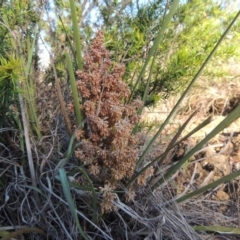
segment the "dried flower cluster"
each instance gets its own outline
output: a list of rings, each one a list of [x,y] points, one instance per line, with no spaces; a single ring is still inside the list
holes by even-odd
[[[103,33],[99,31],[84,57],[84,61],[85,65],[83,70],[77,71],[78,79],[77,84],[77,88],[83,98],[82,111],[85,115],[86,121],[84,128],[80,130],[76,130],[77,139],[81,139],[80,146],[76,149],[75,153],[78,159],[88,165],[90,174],[96,176],[102,183],[106,181],[113,190],[119,181],[132,176],[139,153],[139,135],[133,135],[132,132],[135,125],[140,120],[140,116],[137,114],[137,110],[142,106],[142,101],[137,99],[128,104],[124,103],[124,99],[130,96],[130,91],[128,87],[122,80],[122,76],[125,70],[123,65],[113,63],[110,59],[110,54],[105,48],[103,44]],[[109,201],[103,201],[107,203],[101,208],[105,210],[110,210]],[[105,192],[108,199],[110,195]]]
[[[125,69],[123,65],[113,63],[110,58],[110,54],[103,45],[103,36],[102,32],[98,32],[91,44],[88,51],[84,57],[84,69],[77,71],[78,79],[77,84],[77,88],[80,94],[83,99],[83,103],[81,109],[85,116],[85,126],[80,130],[76,130],[76,139],[80,141],[80,146],[76,149],[75,154],[79,160],[88,166],[89,172],[99,180],[102,184],[107,182],[104,187],[104,192],[103,196],[104,200],[102,204],[102,211],[109,211],[114,208],[109,199],[113,199],[110,189],[116,188],[118,182],[124,179],[130,178],[133,174],[139,154],[139,145],[142,140],[138,134],[133,135],[132,132],[135,124],[139,122],[140,118],[136,111],[143,105],[141,100],[135,99],[129,104],[124,103],[124,99],[130,96],[130,91],[128,87],[121,79]],[[144,185],[147,176],[142,176],[137,180],[137,185]],[[70,109],[72,108],[70,103]]]
[[[112,204],[114,203],[112,203],[115,198],[115,196],[113,192],[112,193],[113,189],[109,184],[105,184],[103,188],[101,186],[100,189],[101,194],[102,192],[103,198],[103,202],[101,204],[101,209],[103,213],[105,212],[109,212],[113,210],[117,210],[115,206]]]
[[[89,164],[90,172],[95,175],[102,174],[106,175],[106,179],[110,179],[112,186],[115,182],[124,178],[128,178],[132,176],[138,154],[138,149],[137,147],[139,140],[137,136],[131,134],[134,126],[139,120],[139,116],[136,111],[142,106],[141,100],[136,100],[129,104],[124,104],[123,99],[129,96],[130,92],[127,86],[122,80],[122,76],[124,72],[124,66],[119,64],[115,64],[109,59],[110,55],[103,45],[103,35],[100,31],[93,41],[88,52],[84,58],[85,65],[83,71],[77,71],[78,77],[77,87],[84,100],[82,108],[86,118],[87,125],[84,130],[77,131],[78,138],[82,139],[80,147],[76,152],[77,157],[82,161]]]

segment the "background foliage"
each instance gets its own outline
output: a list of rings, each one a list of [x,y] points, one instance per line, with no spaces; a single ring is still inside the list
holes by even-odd
[[[169,94],[183,91],[191,79],[202,64],[221,35],[224,29],[235,13],[230,14],[218,4],[212,1],[202,1],[194,0],[180,6],[175,14],[162,39],[153,68],[153,73],[149,91],[151,97],[148,98],[147,104],[154,104],[159,98],[169,96]],[[126,65],[126,69],[125,78],[131,85],[134,80],[134,73],[140,69],[148,53],[153,40],[159,28],[162,24],[163,17],[167,9],[164,1],[154,1],[145,5],[138,6],[133,15],[125,15],[120,17],[110,26],[106,23],[104,24],[106,35],[108,49],[114,52],[113,56],[117,56],[117,61],[123,61]],[[238,29],[240,25],[236,25],[232,31],[229,37],[220,47],[214,57],[215,60],[220,58],[223,62],[231,56],[239,57],[239,51],[237,44],[239,37]],[[141,84],[138,89],[137,94],[143,95],[146,81],[146,77],[144,77]],[[214,76],[222,76],[224,73],[219,69],[215,69]],[[211,75],[213,67],[204,72],[205,75]]]
[[[227,8],[223,8],[224,4],[211,0],[205,1],[193,0],[180,5],[163,37],[159,46],[154,63],[149,90],[149,95],[145,104],[148,105],[154,105],[159,99],[168,97],[170,94],[183,91],[204,61],[223,32],[223,30],[230,22],[234,15],[234,11]],[[83,49],[89,44],[89,41],[99,27],[103,28],[107,47],[116,62],[124,63],[126,67],[124,79],[132,89],[139,71],[144,63],[158,31],[161,27],[163,23],[163,19],[169,7],[167,1],[154,1],[146,3],[139,3],[139,1],[104,1],[98,2],[90,1],[88,4],[78,5],[76,9],[79,23]],[[60,60],[62,52],[62,48],[67,46],[72,48],[71,43],[73,39],[71,31],[71,15],[68,1],[56,1],[53,10],[56,15],[56,19],[52,19],[54,27],[51,25],[52,32],[46,39],[49,43],[54,45],[53,51],[57,51],[56,54]],[[205,71],[203,75],[215,77],[220,77],[224,76],[225,72],[219,68],[215,70],[214,65],[215,60],[226,61],[230,56],[239,57],[238,41],[239,37],[238,28],[240,23],[236,23],[229,36],[221,45],[215,55],[211,65]],[[143,96],[147,79],[147,74],[141,79],[142,83],[138,87],[135,96]],[[61,69],[62,64],[60,62],[56,67]],[[60,39],[60,41],[55,41],[52,39]],[[194,12],[199,14],[191,14]],[[51,42],[49,38],[51,35]]]

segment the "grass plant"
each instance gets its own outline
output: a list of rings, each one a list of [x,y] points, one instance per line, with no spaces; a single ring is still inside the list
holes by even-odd
[[[173,178],[191,163],[192,157],[202,149],[215,136],[240,117],[240,105],[236,107],[204,138],[187,151],[175,164],[166,161],[175,148],[211,122],[211,116],[187,134],[183,134],[197,112],[193,112],[166,143],[164,147],[159,144],[159,138],[164,137],[164,131],[178,112],[182,103],[224,39],[239,18],[240,10],[228,26],[203,64],[166,119],[152,137],[146,133],[141,126],[142,111],[149,92],[149,85],[152,79],[151,70],[148,66],[154,62],[156,52],[163,35],[177,8],[179,1],[174,0],[165,15],[162,26],[156,36],[152,47],[140,72],[134,87],[130,89],[122,79],[125,69],[124,65],[112,61],[110,52],[105,48],[103,31],[98,31],[82,57],[82,46],[74,1],[70,0],[74,38],[70,48],[71,54],[66,51],[66,68],[70,82],[65,96],[56,71],[53,56],[51,61],[55,82],[54,86],[61,108],[54,117],[55,125],[47,135],[41,135],[37,114],[42,114],[36,111],[34,95],[36,90],[34,80],[30,78],[34,48],[36,41],[36,31],[34,33],[27,57],[27,64],[23,61],[25,56],[19,52],[15,62],[12,57],[0,59],[0,85],[4,91],[0,94],[2,110],[0,135],[1,139],[1,163],[0,186],[3,194],[0,195],[1,211],[1,220],[0,235],[5,239],[21,236],[28,236],[32,239],[41,239],[40,235],[54,239],[202,239],[196,231],[229,232],[239,235],[239,229],[214,224],[203,226],[187,222],[179,206],[195,200],[196,197],[235,179],[240,176],[240,170],[235,171],[196,190],[191,190],[179,195],[173,193]],[[144,95],[137,99],[132,99],[144,73],[149,75]],[[16,105],[15,115],[10,109]],[[4,133],[8,133],[9,139],[4,139]],[[8,30],[12,36],[13,31],[9,25]],[[75,70],[71,61],[77,62]],[[73,60],[69,57],[73,55]]]

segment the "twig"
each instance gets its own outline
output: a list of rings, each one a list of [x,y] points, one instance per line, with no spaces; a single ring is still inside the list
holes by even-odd
[[[73,135],[72,134],[71,127],[71,123],[66,111],[65,104],[63,96],[61,92],[61,90],[58,77],[57,76],[56,70],[53,60],[51,53],[50,55],[51,63],[53,70],[55,81],[55,85],[57,92],[57,94],[61,109],[61,111],[63,115],[66,125],[69,136]]]

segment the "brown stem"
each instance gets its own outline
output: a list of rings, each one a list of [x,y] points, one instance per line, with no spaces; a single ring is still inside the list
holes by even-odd
[[[55,81],[55,85],[57,92],[58,99],[60,104],[61,110],[62,113],[65,121],[68,133],[71,137],[72,134],[71,127],[71,124],[70,119],[69,119],[66,111],[64,99],[62,94],[61,91],[59,80],[57,76],[56,70],[55,66],[53,62],[53,60],[51,57],[51,62],[53,70]]]

